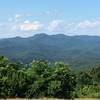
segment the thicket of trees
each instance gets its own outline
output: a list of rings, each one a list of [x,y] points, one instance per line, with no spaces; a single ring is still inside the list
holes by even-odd
[[[0,98],[13,98],[17,97],[20,98],[38,98],[45,97],[64,98],[69,98],[80,97],[89,96],[96,97],[100,97],[100,66],[94,68],[87,72],[81,72],[76,74],[70,69],[69,65],[65,64],[61,62],[57,62],[54,64],[48,62],[43,60],[38,60],[34,61],[30,64],[25,65],[21,63],[9,61],[6,57],[2,56],[0,56]],[[89,92],[93,93],[92,95],[90,94],[89,93]]]
[[[77,82],[75,94],[76,97],[87,97],[92,98],[90,97],[95,98],[100,98],[100,65],[97,65],[92,68],[86,71],[81,72],[77,74]]]
[[[49,63],[43,60],[40,60],[34,61],[29,65],[22,65],[22,64],[9,61],[8,59],[2,56],[1,58],[0,56],[0,97],[3,98],[10,98],[15,97],[26,98],[24,97],[31,98],[49,97],[64,98],[71,98],[76,85],[76,78],[74,74],[70,69],[68,65],[61,63],[56,63],[52,66],[49,65]]]

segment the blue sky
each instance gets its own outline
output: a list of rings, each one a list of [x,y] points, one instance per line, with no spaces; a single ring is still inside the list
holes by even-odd
[[[17,36],[25,37],[32,36],[35,34],[41,33],[56,34],[63,33],[61,34],[72,35],[100,35],[100,0],[0,0],[0,38],[14,37]]]

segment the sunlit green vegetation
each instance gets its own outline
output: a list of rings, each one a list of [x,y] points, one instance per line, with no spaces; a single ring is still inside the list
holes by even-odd
[[[3,56],[0,56],[0,98],[45,98],[43,97],[50,98],[56,98],[63,99],[68,98],[66,99],[75,98],[85,98],[83,97],[90,98],[100,98],[100,66],[97,66],[84,72],[74,72],[71,70],[69,65],[64,63],[60,62],[51,63],[44,60],[36,60],[32,62],[29,64],[24,64],[17,62],[10,61],[10,60]]]

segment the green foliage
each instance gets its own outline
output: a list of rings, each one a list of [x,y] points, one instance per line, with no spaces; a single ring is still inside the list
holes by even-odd
[[[75,75],[73,73],[69,68],[69,66],[63,63],[56,63],[52,68],[50,65],[49,67],[47,62],[42,60],[37,60],[39,61],[34,61],[31,65],[32,67],[27,70],[27,73],[29,73],[29,76],[33,77],[34,80],[33,81],[32,85],[30,85],[28,93],[25,94],[28,94],[28,97],[35,97],[37,98],[43,96],[53,97],[60,98],[71,98],[75,87],[76,83]]]
[[[79,84],[84,85],[91,85],[93,83],[92,76],[90,75],[86,72],[81,72],[77,75],[79,75],[78,80]]]
[[[2,67],[0,67],[0,97],[9,97],[22,96],[20,97],[24,96],[23,92],[19,90],[23,90],[24,92],[25,88],[22,87],[25,86],[25,82],[26,76],[24,72],[22,71],[24,70],[18,70],[17,64],[13,63],[14,62],[6,61],[9,63],[5,63],[4,60],[5,59],[0,59],[0,62],[4,62],[2,63],[1,64]]]
[[[0,62],[3,62],[1,63],[0,72],[0,97],[10,98],[15,97],[24,97],[33,98],[48,97],[65,98],[72,98],[72,96],[76,83],[75,79],[75,75],[73,73],[69,68],[69,66],[63,63],[56,63],[53,67],[48,65],[48,62],[47,62],[43,60],[38,60],[34,61],[31,63],[29,68],[23,67],[25,68],[21,67],[19,69],[19,65],[22,66],[21,64],[13,62],[7,60],[7,63],[5,63],[6,59],[5,61],[4,57],[1,57]]]
[[[90,98],[100,98],[100,75],[99,77],[100,73],[100,66],[95,66],[95,67],[86,72],[82,72],[78,74],[77,81],[78,81],[75,93],[75,97],[80,97],[81,98],[85,97]]]
[[[100,98],[100,87],[92,85],[85,85],[83,86],[78,86],[76,89],[75,93],[75,97],[82,98]]]
[[[34,61],[30,64],[24,65],[22,63],[9,61],[6,57],[1,56],[0,59],[0,98],[12,98],[16,97],[21,98],[35,98],[48,97],[70,99],[74,97],[95,97],[100,98],[100,66],[97,66],[86,72],[81,72],[76,75],[74,73],[67,64],[61,62],[57,62],[54,64],[50,64],[49,62],[42,60],[38,60]]]
[[[41,75],[44,73],[48,66],[48,63],[47,62],[42,60],[37,60],[39,61],[34,61],[32,64],[32,69],[36,74]]]

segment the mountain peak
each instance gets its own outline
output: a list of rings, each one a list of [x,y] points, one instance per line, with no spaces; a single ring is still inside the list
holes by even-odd
[[[83,65],[91,65],[96,63],[97,65],[97,62],[100,63],[100,37],[90,36],[67,36],[63,34],[50,35],[43,33],[39,34],[37,34],[32,37],[26,38],[22,38],[18,37],[5,39],[4,40],[0,40],[0,54],[3,55],[4,55],[12,59],[17,59],[21,60],[25,62],[30,62],[31,60],[39,58],[39,59],[44,58],[42,59],[47,59],[52,61],[61,60],[59,61],[64,61],[70,64],[72,64],[72,63],[78,66],[79,63]],[[92,61],[94,62],[91,62]]]
[[[42,37],[49,36],[45,33],[41,33],[39,34],[35,34],[34,37]]]

